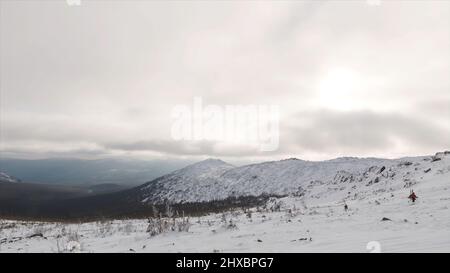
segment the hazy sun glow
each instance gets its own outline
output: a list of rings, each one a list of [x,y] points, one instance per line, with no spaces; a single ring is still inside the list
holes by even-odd
[[[319,103],[327,108],[330,108],[342,110],[352,110],[359,107],[354,96],[358,92],[358,88],[360,85],[360,79],[358,75],[353,71],[349,69],[343,68],[336,68],[329,71],[319,83]]]

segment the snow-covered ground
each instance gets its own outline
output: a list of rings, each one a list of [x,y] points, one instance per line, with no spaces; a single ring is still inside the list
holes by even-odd
[[[450,252],[450,153],[440,153],[432,157],[418,157],[393,160],[381,160],[369,159],[361,161],[351,158],[334,160],[324,163],[346,167],[334,172],[319,173],[326,168],[318,168],[318,174],[299,172],[291,167],[310,163],[291,161],[269,163],[268,167],[277,170],[274,166],[280,165],[289,179],[297,172],[309,178],[301,181],[299,189],[295,186],[287,197],[270,199],[265,206],[245,210],[241,209],[191,218],[186,225],[187,218],[154,220],[149,233],[147,220],[126,220],[73,224],[6,221],[0,221],[0,252],[210,252],[366,252],[376,250],[384,252]],[[195,164],[196,175],[209,174],[218,169]],[[207,166],[221,165],[219,172],[233,168],[220,162],[207,161]],[[413,188],[419,198],[414,204],[407,197]],[[255,166],[237,170],[247,176]],[[257,166],[259,173],[272,173],[262,169],[264,163]],[[345,202],[349,207],[348,211],[343,210]],[[267,176],[264,176],[264,186],[268,181]],[[274,178],[280,184],[279,175]],[[315,176],[323,179],[310,179]]]
[[[254,208],[245,212],[241,209],[189,219],[190,230],[177,231],[168,230],[153,236],[147,232],[148,220],[129,220],[75,224],[18,222],[14,221],[2,221],[0,232],[0,252],[65,252],[69,251],[94,252],[366,252],[377,250],[378,245],[381,252],[450,252],[450,159],[448,155],[437,161],[432,161],[428,158],[414,158],[396,162],[390,168],[395,175],[389,174],[389,168],[376,167],[356,175],[340,171],[332,180],[311,182],[302,194],[270,200],[265,207]],[[412,187],[419,198],[413,205],[407,198]],[[173,219],[163,219],[170,227]],[[344,211],[344,200],[348,204],[349,210]],[[179,218],[175,222],[179,223],[183,220]],[[382,221],[383,217],[391,219]]]

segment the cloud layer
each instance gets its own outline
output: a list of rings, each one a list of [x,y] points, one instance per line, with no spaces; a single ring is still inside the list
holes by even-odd
[[[82,1],[81,6],[69,6],[63,1],[1,1],[0,22],[0,150],[4,155],[26,157],[62,155],[80,157],[119,155],[144,156],[180,156],[275,157],[296,156],[309,159],[326,158],[342,155],[363,156],[371,155],[388,157],[429,153],[450,148],[450,1],[381,1],[379,5],[370,5],[365,1],[295,1],[289,2],[181,1]],[[280,150],[264,154],[253,146],[235,145],[211,141],[173,141],[170,135],[172,109],[178,104],[192,105],[193,97],[202,97],[205,104],[274,104],[280,106]]]

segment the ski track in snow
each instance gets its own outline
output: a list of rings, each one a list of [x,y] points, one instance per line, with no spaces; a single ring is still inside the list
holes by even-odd
[[[429,157],[418,157],[393,160],[373,159],[362,160],[346,158],[327,161],[322,165],[304,161],[290,160],[253,165],[236,168],[222,162],[212,161],[172,173],[168,177],[197,177],[186,183],[188,187],[204,175],[205,182],[210,175],[221,177],[217,180],[221,182],[234,177],[239,179],[234,188],[244,193],[255,190],[242,187],[254,184],[245,181],[255,175],[261,176],[259,187],[267,187],[270,180],[280,192],[297,193],[283,198],[272,198],[267,204],[267,209],[259,212],[253,207],[251,219],[241,210],[224,213],[227,222],[222,221],[223,213],[190,218],[191,227],[188,232],[169,231],[152,237],[146,232],[147,220],[128,220],[74,224],[1,221],[0,238],[0,252],[66,252],[75,243],[73,251],[90,252],[370,252],[366,247],[370,241],[380,242],[381,252],[450,252],[450,155],[441,155],[438,161],[432,162]],[[412,188],[420,198],[413,204],[407,198]],[[227,228],[230,220],[236,225],[236,229]],[[45,238],[40,237],[26,238],[41,232]],[[349,205],[349,210],[344,212],[343,201]],[[279,211],[269,211],[277,205],[281,206]],[[175,184],[165,185],[169,188],[179,184],[178,179]],[[385,216],[391,221],[380,221]],[[209,186],[199,188],[212,190]],[[265,190],[258,188],[256,192]],[[176,195],[169,195],[176,199]]]

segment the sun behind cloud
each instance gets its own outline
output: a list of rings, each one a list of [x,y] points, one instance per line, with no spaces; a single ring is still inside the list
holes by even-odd
[[[324,75],[323,79],[319,82],[318,91],[317,103],[322,106],[333,109],[347,111],[353,110],[361,108],[361,105],[356,96],[358,92],[361,92],[361,77],[353,70],[343,67],[338,67],[330,70]]]

